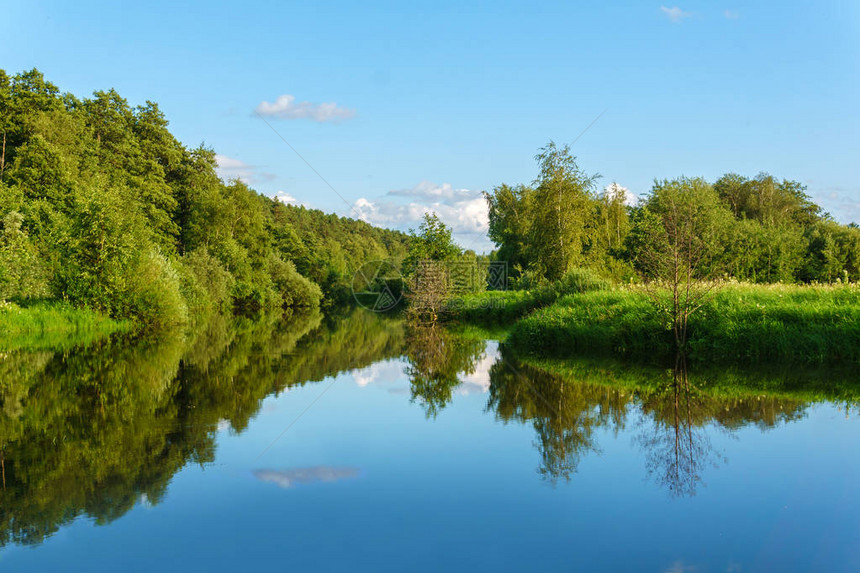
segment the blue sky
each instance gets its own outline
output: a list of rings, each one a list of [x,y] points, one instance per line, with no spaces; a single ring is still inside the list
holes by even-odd
[[[806,183],[814,197],[841,222],[860,221],[860,8],[856,0],[821,2],[727,2],[488,3],[298,3],[260,2],[183,4],[170,2],[135,3],[123,6],[85,2],[4,2],[0,14],[0,66],[10,72],[37,67],[64,90],[82,96],[114,86],[132,105],[154,99],[167,115],[174,133],[189,146],[204,142],[222,156],[223,175],[245,177],[257,190],[344,214],[357,212],[373,223],[409,228],[424,208],[435,208],[457,229],[460,241],[483,250],[485,217],[478,193],[501,183],[529,182],[535,177],[534,153],[549,140],[571,142],[599,116],[573,147],[584,170],[602,173],[601,186],[615,181],[638,195],[648,191],[653,179],[686,175],[713,179],[730,170],[753,177],[759,170]],[[342,200],[255,114],[255,109],[343,196]]]

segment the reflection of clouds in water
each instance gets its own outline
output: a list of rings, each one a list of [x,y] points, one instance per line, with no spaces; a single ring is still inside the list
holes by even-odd
[[[487,341],[486,348],[484,353],[477,363],[473,373],[461,376],[462,383],[457,388],[457,393],[461,395],[488,393],[490,386],[490,369],[499,359],[500,355],[498,341]]]
[[[685,565],[681,560],[675,562],[669,567],[665,571],[665,573],[686,573],[696,571],[697,567],[690,565]]]
[[[261,481],[275,484],[282,488],[290,488],[297,484],[306,484],[318,482],[333,482],[357,477],[359,473],[358,468],[349,467],[317,466],[316,467],[298,468],[287,470],[273,470],[265,469],[252,471],[253,475]]]
[[[153,508],[155,504],[152,503],[146,493],[142,493],[138,498],[138,504],[143,507],[147,509]]]
[[[403,377],[403,370],[404,366],[402,360],[386,360],[371,365],[365,368],[351,372],[353,378],[358,386],[364,387],[370,384],[388,384],[401,381]]]
[[[393,394],[409,394],[411,390],[407,386],[398,385],[403,382],[405,365],[402,359],[395,359],[382,361],[361,369],[353,370],[351,374],[357,385],[363,387],[373,384],[379,386],[388,386],[387,391]],[[476,364],[475,371],[469,374],[460,374],[459,378],[461,382],[455,391],[461,395],[488,393],[490,386],[490,369],[500,358],[499,346],[497,341],[487,341],[486,350]]]

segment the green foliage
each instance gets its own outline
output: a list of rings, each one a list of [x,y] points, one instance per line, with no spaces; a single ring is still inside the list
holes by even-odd
[[[411,237],[408,253],[403,263],[403,272],[406,277],[410,276],[423,261],[454,261],[461,253],[461,249],[452,241],[452,230],[441,221],[436,213],[425,213],[417,233],[413,229],[410,233]]]
[[[354,274],[363,264],[373,261],[386,261],[398,269],[406,254],[410,238],[402,232],[374,227],[367,223],[299,206],[285,205],[276,201],[272,208],[272,232],[276,249],[284,260],[293,260],[299,273],[319,284],[326,300],[339,302],[347,299],[351,292],[350,287]]]
[[[492,193],[483,193],[488,204],[489,216],[489,226],[488,233],[489,237],[498,247],[496,254],[497,260],[506,261],[510,269],[524,269],[529,265],[528,254],[528,239],[531,235],[532,215],[531,209],[534,191],[531,187],[520,185],[513,187],[503,184],[494,188]]]
[[[567,145],[559,149],[554,142],[550,142],[535,158],[539,164],[540,173],[535,183],[536,187],[532,201],[532,213],[533,221],[530,227],[528,255],[529,264],[539,269],[548,280],[558,280],[573,266],[583,264],[589,247],[588,226],[594,210],[594,184],[599,175],[587,175],[579,168]]]
[[[206,148],[188,149],[170,134],[165,116],[153,101],[134,108],[114,90],[95,92],[91,98],[81,100],[61,92],[34,70],[10,77],[0,71],[0,136],[6,148],[0,156],[0,220],[5,221],[0,247],[0,300],[48,296],[120,318],[129,318],[146,328],[160,328],[185,321],[198,314],[315,305],[322,300],[319,285],[330,299],[344,296],[355,266],[367,260],[390,259],[399,264],[406,251],[407,237],[402,233],[378,229],[364,223],[281,204],[259,194],[240,181],[222,182],[216,174],[215,152]]]
[[[15,211],[10,211],[4,216],[2,234],[0,238],[0,301],[12,299],[23,299],[31,297],[39,297],[47,294],[47,271],[35,248],[26,232],[22,230],[23,216]]]
[[[682,244],[667,234],[669,220],[681,221],[678,210],[693,207],[687,214],[695,241],[686,248],[704,259],[695,267],[702,276],[725,274],[742,281],[759,283],[860,281],[860,228],[837,224],[808,197],[802,184],[761,173],[752,180],[732,173],[722,177],[711,186],[699,177],[657,181],[649,194],[638,207],[626,206],[624,189],[612,183],[601,195],[594,192],[596,177],[587,175],[578,165],[567,147],[560,148],[551,142],[538,153],[539,174],[532,187],[500,185],[485,195],[489,209],[489,237],[497,244],[496,259],[508,261],[516,287],[530,289],[556,279],[573,266],[590,268],[617,282],[627,283],[639,273],[653,278],[673,246]]]
[[[719,273],[725,260],[724,252],[732,216],[722,203],[710,184],[701,178],[683,178],[656,182],[648,199],[637,213],[636,225],[626,241],[637,269],[647,278],[663,282],[676,280],[676,274],[688,271],[691,279],[709,277]]]
[[[290,261],[285,262],[275,257],[270,264],[275,288],[277,292],[282,293],[283,299],[283,306],[288,308],[295,307],[314,307],[318,306],[322,297],[322,293],[319,286],[297,272],[294,264]]]
[[[222,266],[219,260],[211,255],[206,247],[201,248],[188,252],[180,259],[180,286],[182,294],[191,312],[195,314],[205,314],[226,310],[230,308],[232,304],[231,296],[235,280],[233,276]]]
[[[130,267],[134,280],[129,282],[122,298],[124,304],[118,315],[134,317],[145,329],[161,328],[183,324],[188,321],[188,309],[181,292],[181,279],[174,266],[159,252],[151,248],[138,254]]]

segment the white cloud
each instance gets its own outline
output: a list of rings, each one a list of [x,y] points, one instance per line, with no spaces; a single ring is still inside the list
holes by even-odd
[[[675,23],[680,23],[682,20],[691,16],[691,13],[683,11],[682,9],[676,6],[671,8],[665,6],[661,6],[660,9],[669,19],[671,21]]]
[[[411,188],[389,191],[385,196],[374,199],[360,198],[353,204],[353,210],[364,220],[374,225],[402,229],[417,228],[425,213],[435,212],[445,224],[451,227],[455,238],[462,247],[479,252],[492,249],[492,245],[486,235],[488,228],[488,208],[481,192],[467,189],[457,189],[447,182],[440,185],[427,181],[423,181]]]
[[[355,110],[339,106],[333,102],[315,104],[307,101],[297,102],[295,96],[289,94],[285,94],[277,97],[274,103],[263,101],[255,108],[256,113],[262,116],[284,119],[308,119],[318,122],[338,122],[355,117]]]
[[[276,178],[274,174],[262,171],[256,166],[248,164],[238,159],[219,154],[215,155],[217,165],[216,172],[220,178],[226,181],[237,179],[247,184],[257,183],[263,181],[270,181]]]
[[[726,10],[722,13],[726,19],[734,20],[739,18],[739,13],[736,11],[730,10]]]
[[[835,220],[841,223],[846,224],[853,222],[860,224],[860,190],[850,190],[842,188],[831,188],[818,193],[812,192],[813,200],[821,206],[823,210],[830,213]]]
[[[285,204],[296,204],[297,202],[296,198],[291,195],[291,194],[281,190],[279,190],[276,194],[274,198],[277,201],[279,201]]]
[[[273,198],[276,201],[278,201],[284,204],[297,206],[300,205],[308,208],[311,206],[306,202],[297,200],[292,194],[282,190],[278,190]]]
[[[632,193],[629,189],[614,182],[607,185],[604,189],[604,193],[613,194],[617,192],[622,192],[624,195],[624,203],[628,206],[636,206],[638,203],[638,197]]]

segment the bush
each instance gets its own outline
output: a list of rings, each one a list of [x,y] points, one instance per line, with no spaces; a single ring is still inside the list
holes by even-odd
[[[609,289],[611,285],[608,281],[600,277],[595,273],[587,269],[579,268],[574,268],[569,271],[560,279],[550,285],[556,292],[559,296]]]
[[[220,262],[204,247],[186,254],[178,260],[181,292],[191,313],[206,313],[225,310],[231,307],[231,294],[235,280],[231,274],[222,266]]]
[[[188,309],[180,290],[180,278],[174,266],[162,255],[152,248],[142,253],[131,267],[130,272],[131,277],[126,283],[126,289],[120,298],[121,310],[120,315],[134,318],[147,328],[161,328],[185,323],[188,319]]]
[[[290,261],[285,262],[273,255],[270,261],[270,270],[274,287],[280,297],[281,304],[284,308],[311,307],[318,306],[322,297],[322,291],[317,284],[298,273],[294,264]]]
[[[23,216],[15,211],[10,211],[3,219],[3,229],[0,235],[0,300],[15,299],[21,299],[44,296],[47,292],[47,271],[28,235],[22,230]]]

